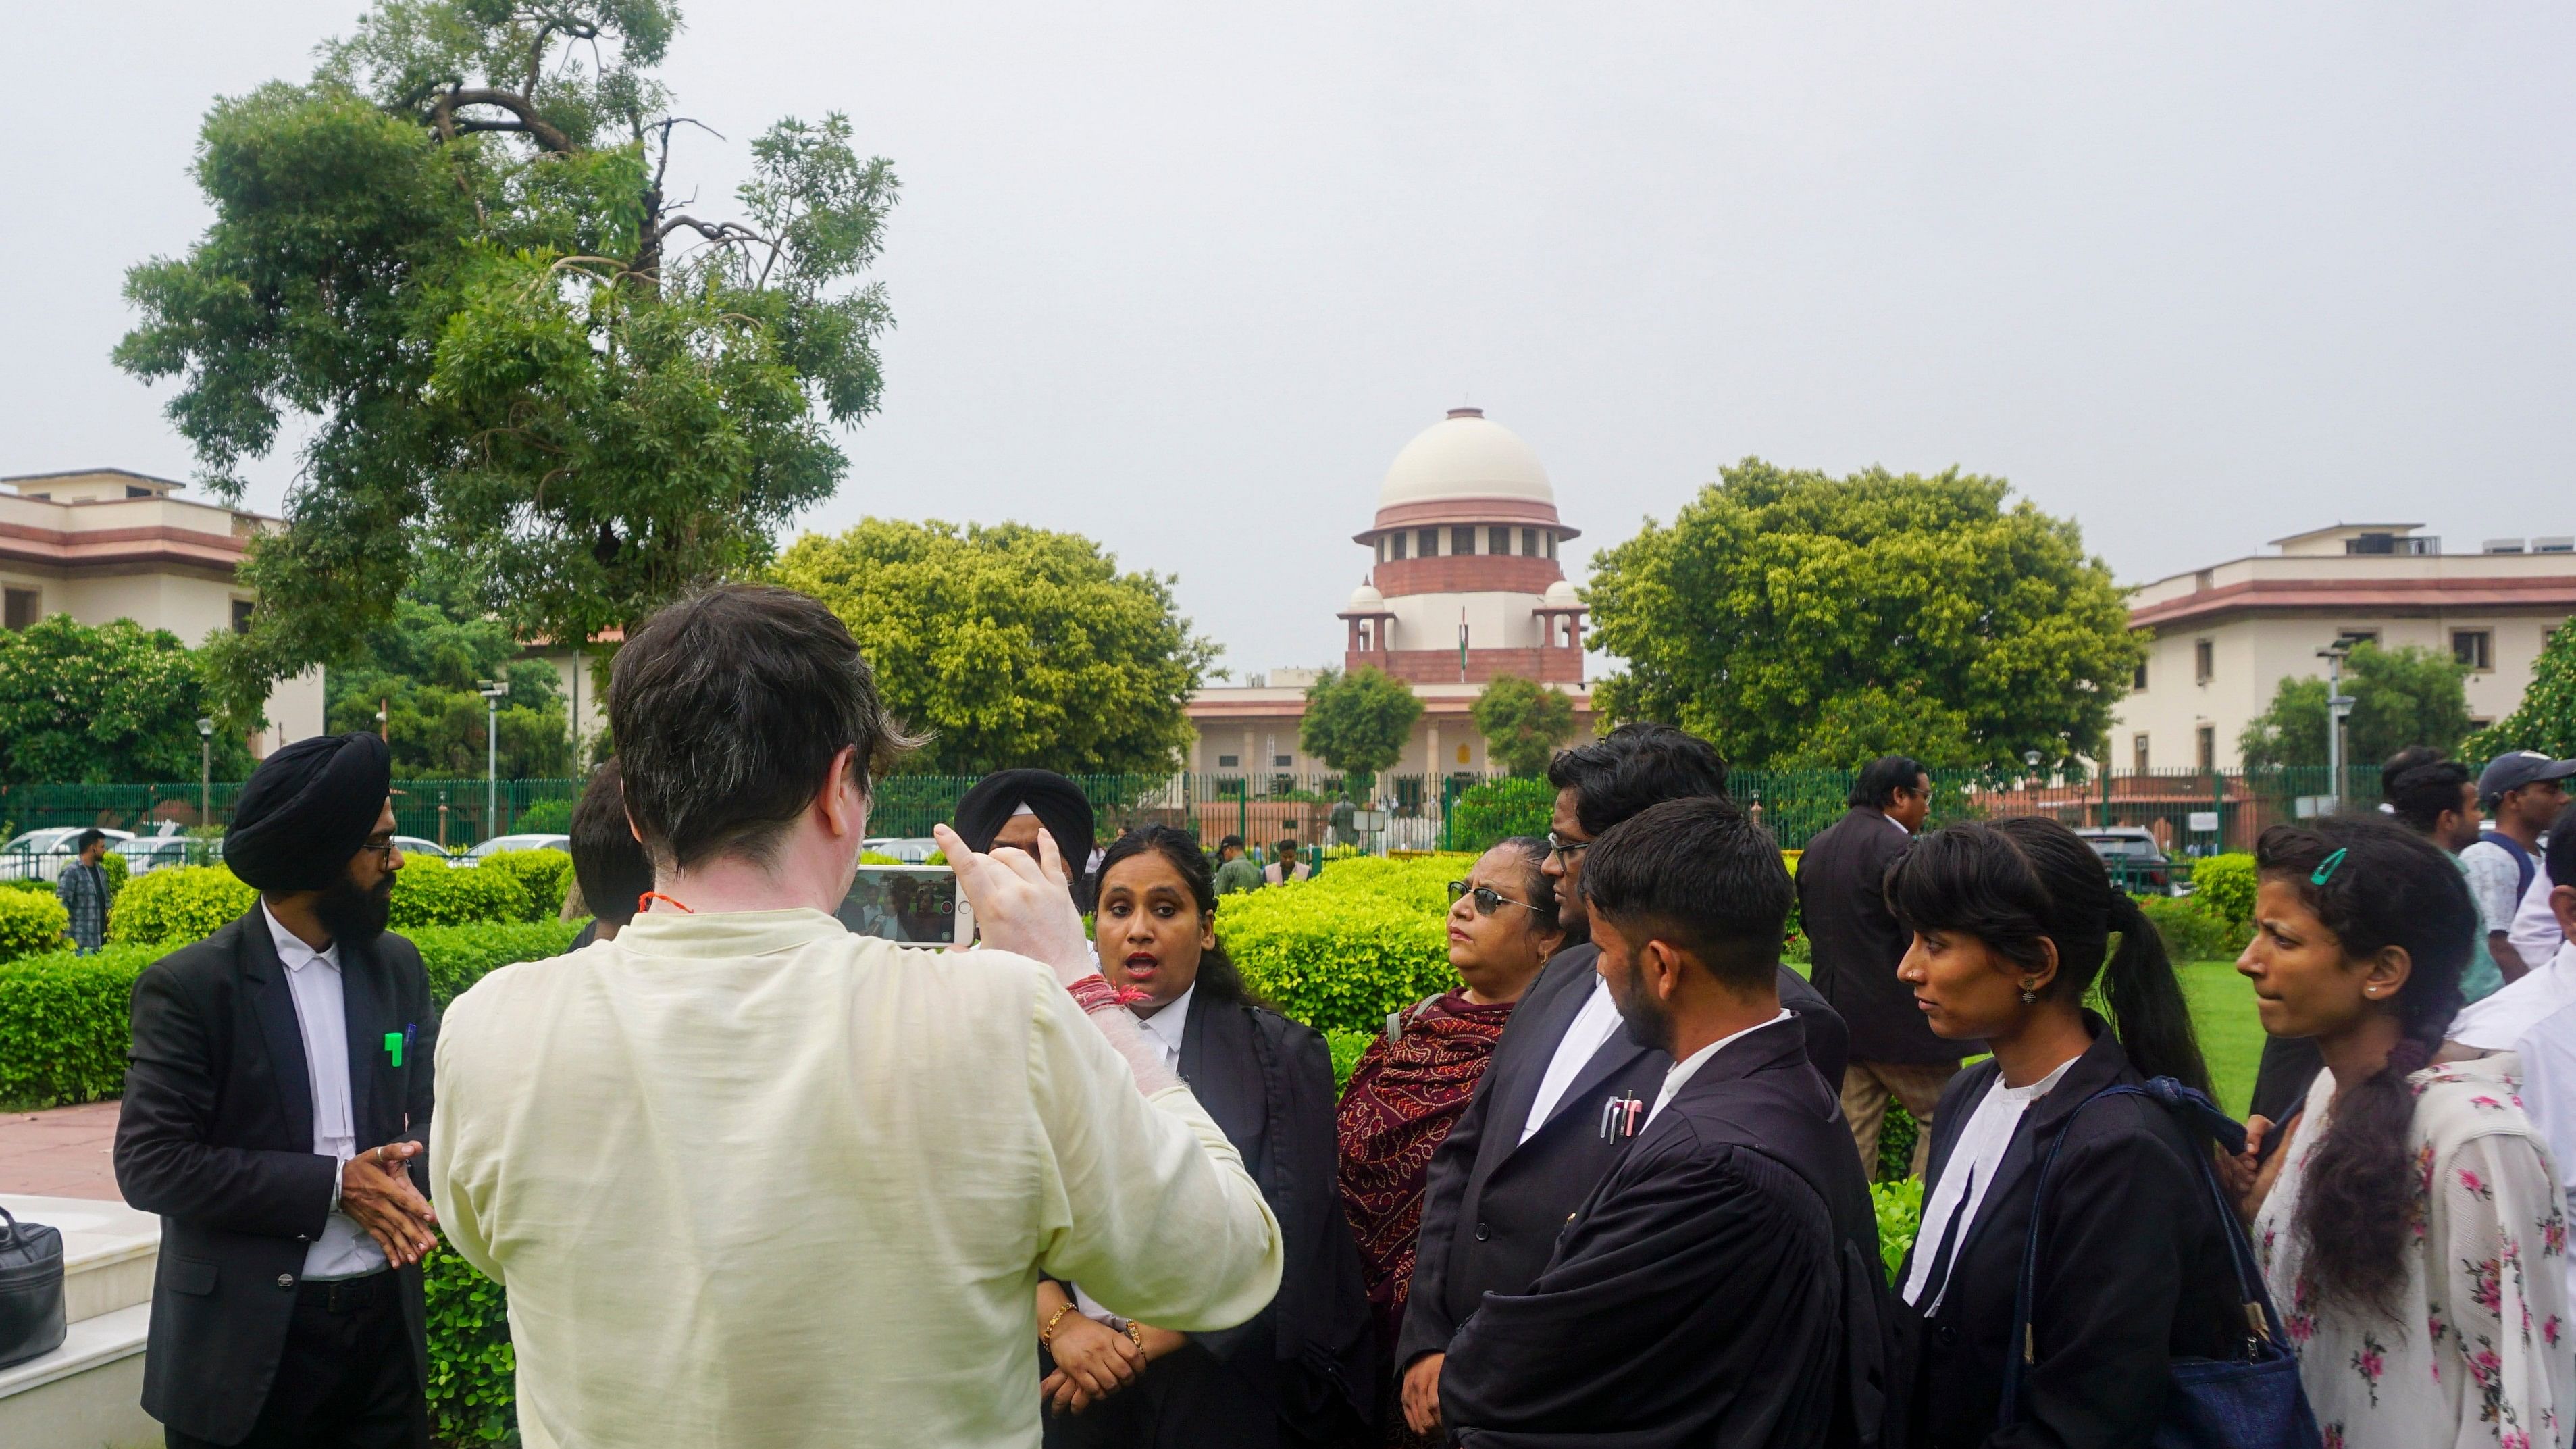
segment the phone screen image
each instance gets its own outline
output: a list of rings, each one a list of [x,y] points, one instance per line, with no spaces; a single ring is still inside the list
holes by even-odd
[[[898,866],[861,865],[849,892],[835,914],[852,933],[874,936],[900,944],[944,946],[972,938],[971,912],[961,908],[953,872],[945,866]]]

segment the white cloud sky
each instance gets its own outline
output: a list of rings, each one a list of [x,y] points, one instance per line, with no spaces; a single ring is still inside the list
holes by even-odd
[[[1451,405],[1474,402],[1536,447],[1585,546],[1617,542],[1747,453],[1795,466],[1988,471],[2061,514],[2130,582],[2204,564],[2335,518],[2422,519],[2453,541],[2576,531],[2576,272],[2567,262],[2576,220],[2576,12],[2531,5],[2166,6],[1314,4],[1292,7],[806,4],[698,4],[665,72],[685,111],[728,136],[689,139],[673,168],[713,204],[740,178],[747,141],[776,116],[842,110],[905,182],[881,268],[896,314],[883,413],[849,439],[850,477],[808,526],[841,527],[865,514],[1037,523],[1091,533],[1132,566],[1179,574],[1182,604],[1238,670],[1338,659],[1337,607],[1368,563],[1353,543],[1394,451]],[[186,174],[197,119],[214,96],[308,72],[313,42],[354,22],[351,3],[133,4],[16,8],[0,28],[21,71],[0,102],[13,145],[0,239],[12,261],[0,473],[104,464],[185,476],[191,461],[149,390],[110,367],[126,265],[187,246],[208,218]],[[293,462],[260,467],[252,502],[274,509]]]

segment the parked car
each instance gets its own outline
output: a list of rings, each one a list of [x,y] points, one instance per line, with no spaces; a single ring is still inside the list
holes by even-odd
[[[2188,882],[2177,888],[2174,869],[2152,833],[2143,827],[2099,827],[2079,829],[2075,832],[2103,859],[2117,883],[2130,892],[2163,895],[2188,895]]]
[[[888,855],[908,864],[923,864],[939,850],[936,840],[929,837],[878,837],[863,840],[863,847],[866,851]]]
[[[505,852],[547,849],[569,851],[569,835],[554,833],[527,833],[500,836],[481,842],[453,860],[466,864],[477,864],[492,855]]]
[[[137,838],[113,846],[114,852],[126,860],[130,877],[165,868],[216,863],[221,859],[220,839],[194,838],[173,833]]]
[[[400,853],[409,859],[425,860],[452,866],[458,863],[455,854],[427,838],[398,835],[392,838]]]
[[[59,879],[62,869],[78,855],[72,844],[89,826],[39,828],[21,834],[0,845],[0,879]],[[130,831],[101,829],[112,850],[135,838]]]

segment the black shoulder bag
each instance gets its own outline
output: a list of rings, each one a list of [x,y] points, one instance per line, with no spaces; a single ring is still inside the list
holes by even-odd
[[[2206,1150],[2190,1152],[2226,1236],[2247,1328],[2240,1355],[2226,1359],[2174,1359],[2169,1364],[2170,1389],[2150,1443],[2154,1449],[2322,1449],[2322,1439],[2277,1312],[2256,1266],[2250,1241],[2222,1189]],[[2241,1150],[2244,1129],[2201,1093],[2164,1076],[2141,1086],[2121,1084],[2104,1088],[2078,1105],[2042,1160],[2018,1282],[2010,1342],[2021,1345],[2021,1354],[2007,1356],[1998,1425],[2007,1430],[2019,1424],[2022,1378],[2036,1358],[2031,1319],[2040,1235],[2054,1164],[2077,1115],[2104,1098],[2127,1095],[2146,1097],[2175,1115],[2191,1143],[2207,1137]]]
[[[12,1365],[54,1351],[66,1337],[63,1241],[57,1228],[35,1224],[21,1224],[4,1208],[0,1208],[0,1366]]]

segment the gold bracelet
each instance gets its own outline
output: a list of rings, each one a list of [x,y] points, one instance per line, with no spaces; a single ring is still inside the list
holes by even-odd
[[[1052,1336],[1061,1320],[1074,1309],[1075,1305],[1070,1302],[1057,1309],[1042,1328],[1039,1336],[1041,1347],[1051,1350]]]
[[[1135,1320],[1125,1320],[1124,1331],[1141,1353],[1145,1348],[1139,1327]]]

